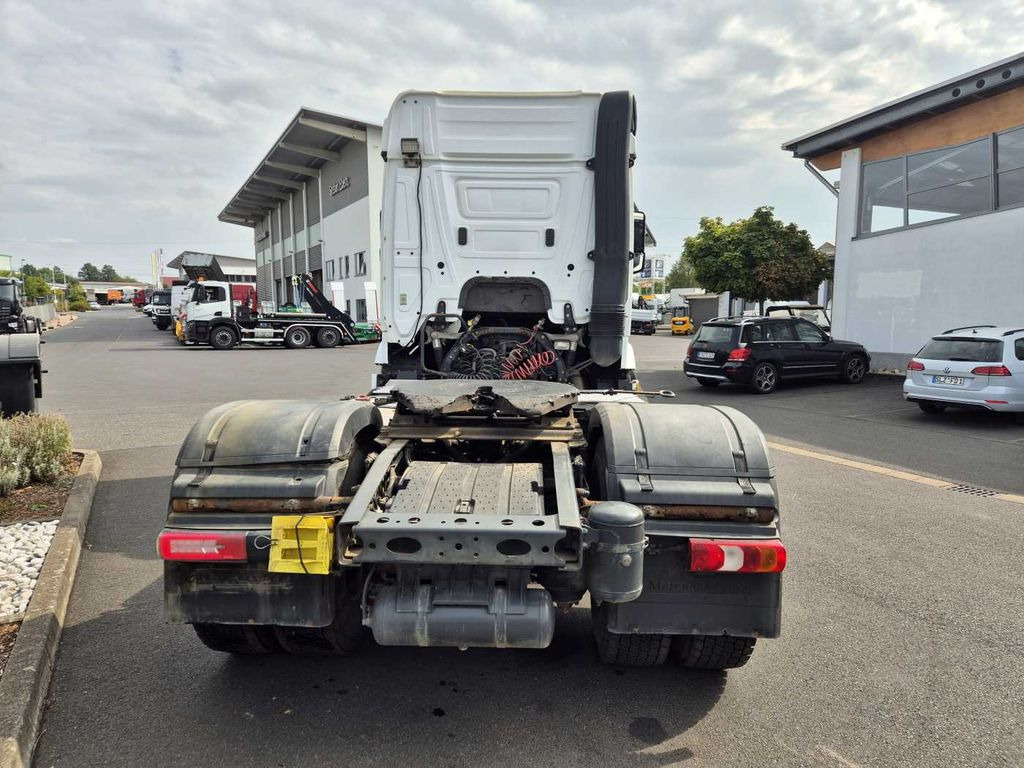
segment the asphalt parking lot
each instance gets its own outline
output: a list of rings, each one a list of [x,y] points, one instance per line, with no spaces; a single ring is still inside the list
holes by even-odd
[[[153,544],[163,518],[174,457],[183,436],[200,412],[229,399],[288,397],[328,398],[366,389],[372,365],[372,347],[296,351],[258,348],[228,352],[182,348],[130,310],[111,307],[47,336],[45,410],[62,410],[71,421],[78,446],[100,450],[104,471],[71,604],[36,759],[36,766],[245,765],[285,768],[341,762],[362,766],[876,766],[1020,765],[1024,759],[1024,664],[1024,566],[1018,553],[1024,505],[952,492],[805,456],[776,451],[790,564],[785,575],[782,639],[760,642],[749,665],[726,675],[688,673],[675,668],[619,669],[598,664],[583,607],[560,617],[554,645],[546,651],[424,650],[367,646],[356,658],[230,658],[205,650],[187,628],[162,623],[161,567]],[[683,339],[659,336],[635,340],[644,387],[674,389],[683,401],[727,403],[749,413],[773,439],[1002,490],[1021,492],[1024,427],[997,420],[949,418],[934,423],[900,400],[898,386],[879,380],[858,387],[794,385],[765,398],[723,388],[708,393],[681,378]]]

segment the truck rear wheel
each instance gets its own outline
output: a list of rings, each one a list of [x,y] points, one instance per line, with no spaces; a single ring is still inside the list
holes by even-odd
[[[341,335],[337,328],[331,327],[323,327],[317,332],[316,341],[317,346],[323,348],[332,348],[338,346],[341,341]]]
[[[673,655],[684,667],[708,670],[719,670],[742,667],[749,660],[756,642],[756,638],[746,637],[695,635],[677,636],[673,645]]]
[[[286,331],[284,337],[284,343],[287,348],[296,349],[307,347],[311,342],[311,335],[308,329],[302,326],[291,326]]]
[[[277,651],[278,647],[272,627],[264,626],[219,624],[209,623],[197,623],[192,625],[194,630],[200,641],[210,649],[221,652],[246,655],[268,654]]]
[[[600,660],[606,664],[625,666],[655,666],[663,664],[668,656],[671,645],[672,637],[668,635],[654,634],[617,634],[608,630],[607,603],[592,608],[593,631]]]
[[[233,348],[237,342],[237,337],[233,329],[227,326],[220,326],[213,329],[210,335],[209,340],[210,346],[218,350],[229,350]]]
[[[12,416],[18,413],[31,413],[36,411],[35,388],[33,365],[4,366],[3,373],[0,377],[0,408],[4,417]]]

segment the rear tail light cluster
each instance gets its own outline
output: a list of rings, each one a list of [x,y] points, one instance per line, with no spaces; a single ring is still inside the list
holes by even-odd
[[[238,532],[220,532],[165,530],[158,535],[157,547],[160,557],[165,560],[176,561],[243,561],[247,560],[246,543],[246,534]]]
[[[747,347],[745,348],[736,348],[730,351],[728,357],[728,361],[744,361],[749,359],[752,352],[751,348]]]
[[[1009,369],[1002,365],[998,365],[994,366],[980,366],[973,369],[972,374],[977,375],[1000,376],[1010,376],[1011,374]]]
[[[763,540],[695,539],[690,539],[690,572],[776,573],[784,570],[787,560],[787,551],[779,539]]]
[[[915,359],[913,359],[908,362],[907,367],[907,371],[921,371],[925,370],[925,366],[922,362]]]

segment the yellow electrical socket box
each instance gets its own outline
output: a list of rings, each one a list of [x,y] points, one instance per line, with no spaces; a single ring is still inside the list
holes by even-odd
[[[284,515],[273,516],[269,564],[269,572],[325,575],[330,572],[331,560],[333,549],[333,531],[335,520],[332,515]]]

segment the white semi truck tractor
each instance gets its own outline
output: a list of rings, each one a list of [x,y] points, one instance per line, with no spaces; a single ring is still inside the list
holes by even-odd
[[[606,664],[657,665],[670,658],[685,666],[720,670],[745,664],[757,639],[780,635],[781,573],[786,564],[773,465],[762,433],[747,417],[728,407],[647,403],[637,385],[629,339],[631,274],[643,241],[643,219],[633,205],[631,176],[636,154],[636,106],[629,92],[524,94],[406,92],[395,100],[384,127],[382,329],[375,386],[369,394],[328,401],[240,401],[218,406],[198,420],[180,449],[165,528],[157,541],[164,562],[165,611],[170,622],[190,624],[207,647],[233,653],[352,653],[367,636],[384,645],[544,649],[555,633],[557,609],[590,611],[597,655]]]

